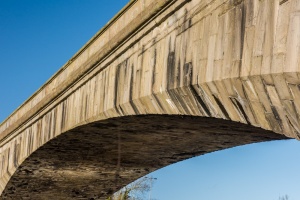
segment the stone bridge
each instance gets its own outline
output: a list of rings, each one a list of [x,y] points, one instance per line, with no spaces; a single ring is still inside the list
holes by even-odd
[[[123,186],[150,172],[170,164],[195,156],[235,146],[256,142],[300,137],[300,0],[132,0],[46,83],[0,125],[0,199],[104,199]]]

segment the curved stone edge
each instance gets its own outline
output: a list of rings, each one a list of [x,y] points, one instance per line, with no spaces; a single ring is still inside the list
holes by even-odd
[[[288,139],[284,136],[249,125],[220,119],[213,118],[182,115],[134,115],[107,119],[90,123],[70,130],[48,142],[30,155],[18,168],[8,183],[2,195],[3,199],[21,199],[25,197],[32,199],[92,199],[103,199],[138,178],[158,169],[189,158],[241,145],[272,140]]]

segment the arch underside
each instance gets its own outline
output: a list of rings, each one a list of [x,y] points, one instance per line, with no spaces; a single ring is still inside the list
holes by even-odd
[[[141,115],[139,116],[129,116],[109,119],[88,124],[76,128],[58,136],[41,147],[22,163],[10,180],[2,194],[1,199],[104,199],[119,189],[140,177],[160,168],[179,161],[207,153],[228,148],[251,143],[282,139],[286,139],[285,136],[245,124],[214,118],[177,115]]]

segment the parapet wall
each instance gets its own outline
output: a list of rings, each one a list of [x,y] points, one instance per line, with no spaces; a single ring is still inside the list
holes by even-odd
[[[92,38],[54,75],[37,91],[17,109],[5,120],[0,125],[0,147],[1,145],[1,141],[16,130],[20,128],[27,121],[36,115],[63,93],[73,84],[84,76],[86,72],[97,66],[101,60],[110,55],[120,45],[133,33],[143,26],[146,21],[157,13],[167,5],[176,1],[172,0],[132,0],[110,21]]]

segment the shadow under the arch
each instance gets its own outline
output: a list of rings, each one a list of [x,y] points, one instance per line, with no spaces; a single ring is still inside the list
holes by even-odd
[[[176,115],[141,115],[139,116],[128,116],[104,120],[78,127],[55,138],[41,147],[22,163],[10,180],[2,194],[1,199],[104,199],[119,189],[140,177],[160,168],[179,161],[207,153],[240,145],[258,142],[283,139],[287,139],[285,136],[248,125],[226,120],[212,118]]]

